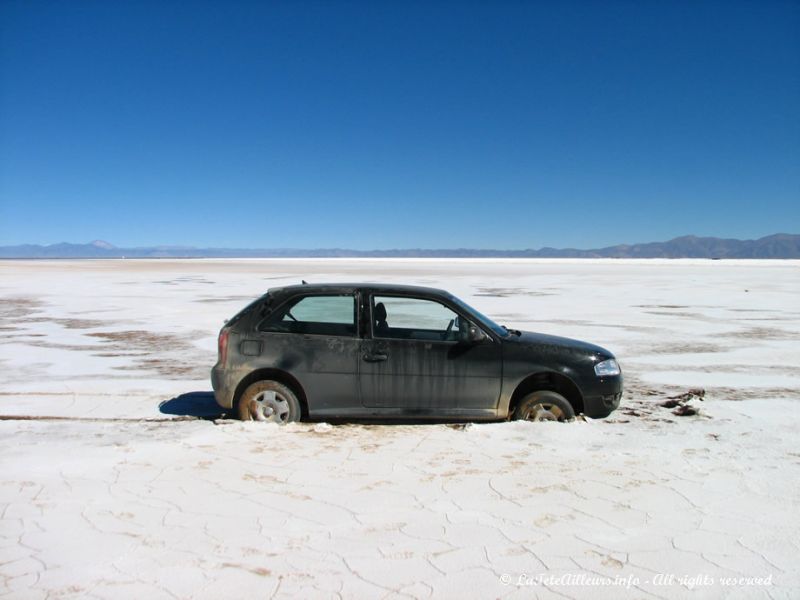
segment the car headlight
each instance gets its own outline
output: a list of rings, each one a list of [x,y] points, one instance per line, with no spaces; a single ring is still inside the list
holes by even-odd
[[[594,370],[597,376],[602,377],[615,376],[620,374],[620,367],[615,359],[609,359],[598,363],[594,366]]]

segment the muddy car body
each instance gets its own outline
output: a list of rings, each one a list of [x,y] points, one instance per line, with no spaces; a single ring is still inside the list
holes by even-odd
[[[212,370],[212,382],[217,403],[245,418],[285,421],[308,419],[380,419],[497,420],[512,418],[543,420],[568,420],[580,412],[591,417],[605,417],[618,406],[622,391],[622,376],[612,353],[598,346],[566,338],[505,329],[446,291],[413,286],[366,284],[303,285],[271,289],[231,319],[220,331],[218,361]]]

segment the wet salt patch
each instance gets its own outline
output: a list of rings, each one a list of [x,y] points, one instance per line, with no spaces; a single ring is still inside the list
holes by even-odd
[[[708,372],[701,370],[685,369],[683,370],[675,370],[653,371],[641,374],[641,379],[651,384],[673,385],[677,382],[689,382],[692,387],[710,387],[752,389],[763,388],[767,385],[776,387],[789,388],[793,389],[800,393],[800,376],[774,374],[764,375],[720,370],[716,372]]]
[[[664,365],[673,366],[697,366],[738,365],[743,368],[776,367],[797,368],[800,364],[800,343],[786,340],[771,340],[767,342],[754,341],[747,344],[738,344],[732,345],[703,348],[701,352],[694,352],[691,344],[684,345],[685,351],[661,352],[661,348],[657,347],[642,348],[630,354],[629,358],[638,366],[656,367]],[[677,349],[678,345],[664,347],[668,350]],[[708,338],[710,342],[715,338]]]

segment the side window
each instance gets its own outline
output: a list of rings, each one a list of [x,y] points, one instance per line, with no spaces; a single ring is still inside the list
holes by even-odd
[[[340,336],[356,336],[355,317],[355,298],[351,295],[314,295],[301,297],[285,304],[267,317],[259,327],[262,331]]]
[[[376,295],[372,299],[372,324],[374,337],[402,339],[452,341],[457,340],[459,327],[459,317],[455,312],[438,302],[426,299],[409,297],[380,296]]]

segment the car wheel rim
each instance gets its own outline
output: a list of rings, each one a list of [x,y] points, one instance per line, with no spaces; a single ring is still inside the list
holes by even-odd
[[[534,421],[564,421],[565,417],[564,412],[556,405],[545,403],[540,403],[531,407],[527,416],[527,420]]]
[[[282,424],[288,422],[290,414],[290,408],[286,399],[280,396],[274,391],[263,391],[254,398],[255,415],[255,420],[272,422]]]

